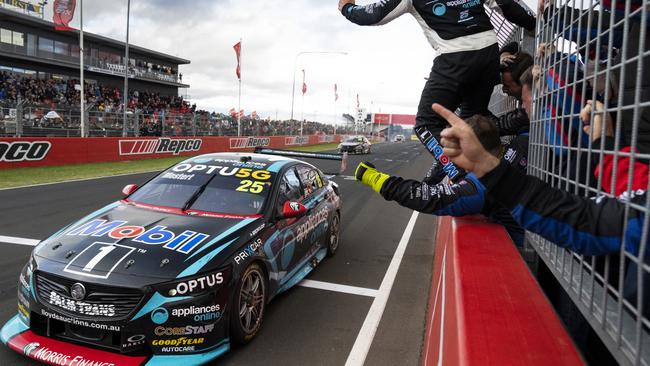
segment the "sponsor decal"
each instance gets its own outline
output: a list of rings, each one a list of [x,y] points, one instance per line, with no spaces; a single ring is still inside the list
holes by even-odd
[[[265,224],[263,222],[260,226],[252,230],[249,235],[251,236],[249,237],[254,237],[256,235],[265,227]]]
[[[239,264],[245,260],[245,259],[250,257],[254,255],[257,251],[263,244],[262,240],[259,238],[249,245],[242,251],[234,257],[235,264]]]
[[[122,344],[123,349],[124,348],[130,348],[145,344],[146,336],[144,335],[141,334],[137,335],[133,335],[128,338],[127,338],[126,342]]]
[[[309,216],[305,222],[299,225],[296,230],[296,239],[299,243],[303,242],[309,233],[313,231],[321,224],[326,221],[329,215],[329,208],[325,207],[313,215]]]
[[[102,330],[113,331],[119,332],[121,329],[121,327],[116,325],[100,324],[63,316],[45,310],[41,310],[41,315],[51,319],[75,325],[90,328]]]
[[[163,327],[159,326],[154,329],[154,334],[157,336],[167,336],[190,335],[195,335],[206,334],[213,331],[215,324],[209,324],[202,326],[189,326],[181,327]]]
[[[199,157],[192,160],[191,162],[195,163],[204,164],[210,162],[223,163],[229,165],[238,167],[260,169],[264,169],[268,164],[263,162],[259,162],[247,161],[243,162],[239,160],[230,159],[212,158]]]
[[[115,366],[115,363],[100,361],[84,358],[84,356],[77,355],[75,356],[53,351],[47,347],[41,347],[40,343],[36,342],[33,342],[26,345],[23,349],[24,354],[29,357],[52,365],[69,366]]]
[[[289,146],[296,145],[304,145],[309,143],[309,137],[307,136],[291,136],[289,137],[285,137],[285,145]]]
[[[151,342],[152,346],[186,346],[203,344],[205,342],[205,338],[195,338],[181,337],[174,339],[156,339]]]
[[[158,139],[141,139],[119,140],[119,156],[139,155],[162,154],[171,153],[174,155],[178,155],[181,153],[188,152],[199,151],[202,145],[202,139],[180,139],[160,138]]]
[[[28,319],[30,318],[30,314],[26,306],[19,302],[17,307],[20,314],[20,315],[26,319]]]
[[[184,347],[162,347],[160,350],[165,353],[175,353],[188,352],[192,352],[196,351],[195,346],[186,346]]]
[[[181,180],[188,181],[194,178],[195,174],[179,174],[168,172],[169,173],[164,173],[161,178],[176,180]]]
[[[113,243],[95,242],[85,248],[70,261],[63,270],[66,272],[86,276],[105,279],[109,277],[116,267],[133,252],[137,249],[135,248]],[[86,294],[86,290],[83,285],[79,283],[75,283],[70,289],[71,295],[74,300],[82,301]]]
[[[219,311],[222,309],[218,303],[214,305],[204,306],[192,306],[188,308],[172,309],[172,316],[179,317],[186,317],[191,315],[200,314],[211,312]]]
[[[246,168],[211,165],[183,163],[175,166],[171,169],[174,173],[189,173],[200,172],[206,174],[211,174],[215,173],[221,176],[233,176],[239,178],[251,178],[258,181],[265,181],[270,179],[272,175],[269,171],[263,170],[254,170],[250,168]]]
[[[432,11],[434,15],[439,16],[443,16],[446,12],[446,8],[445,4],[441,3],[437,3],[433,5]]]
[[[244,137],[240,138],[229,138],[230,149],[239,149],[261,147],[265,147],[270,145],[270,137],[260,137],[262,138],[254,137]]]
[[[89,316],[96,316],[111,317],[115,316],[115,304],[92,304],[66,298],[51,290],[49,297],[46,298],[49,304],[53,305],[71,312],[77,313]]]
[[[214,287],[223,283],[224,281],[224,272],[218,272],[216,273],[212,273],[204,276],[181,282],[177,283],[174,289],[170,290],[169,293],[171,296],[192,294],[196,292],[200,292]]]
[[[17,142],[0,142],[0,162],[11,162],[9,163],[28,161],[39,161],[45,158],[51,147],[51,143],[47,141],[36,141],[32,142],[22,141]]]
[[[335,136],[329,135],[319,135],[318,138],[318,142],[321,143],[333,143],[335,140]]]
[[[448,177],[453,178],[460,173],[457,169],[447,156],[443,154],[443,147],[439,143],[435,137],[427,130],[423,130],[420,134],[421,141],[425,144],[426,147],[443,166],[443,170]]]
[[[141,226],[128,225],[127,221],[121,221],[117,220],[108,222],[101,219],[96,219],[82,225],[67,233],[68,236],[88,236],[99,237],[107,235],[111,238],[119,240],[127,238],[132,240],[132,242],[141,243],[149,245],[162,245],[166,249],[173,250],[185,254],[189,253],[210,236],[205,234],[187,230],[178,235],[168,229],[166,226],[158,225],[147,230],[145,227]],[[116,244],[98,243],[109,245],[112,247],[121,247]],[[97,256],[101,255],[108,256],[108,254],[98,253]],[[110,249],[97,249],[104,252]],[[87,265],[94,263],[97,264],[91,260]],[[110,253],[116,249],[111,249]],[[130,247],[120,246],[124,248]],[[116,263],[113,268],[118,265]]]
[[[152,322],[158,325],[161,325],[167,322],[169,315],[168,310],[164,308],[158,308],[153,310],[151,314],[151,318]]]
[[[504,159],[511,163],[512,163],[516,155],[516,151],[512,148],[509,148],[504,155]]]

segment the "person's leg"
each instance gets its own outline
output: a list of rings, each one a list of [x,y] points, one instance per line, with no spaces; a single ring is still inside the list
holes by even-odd
[[[456,110],[460,104],[461,100],[459,93],[460,84],[459,69],[458,65],[453,62],[453,58],[446,54],[442,54],[435,59],[430,75],[423,90],[418,108],[414,132],[424,146],[435,158],[431,169],[424,178],[427,183],[435,183],[447,175],[453,178],[459,175],[459,171],[447,157],[442,154],[442,148],[439,144],[441,130],[447,127],[447,121],[432,110],[432,103],[438,103],[450,110]]]
[[[460,107],[460,118],[468,118],[477,114],[489,116],[490,114],[488,108],[490,100],[496,85],[500,84],[499,57],[497,44],[480,50],[469,52],[465,56],[465,62],[473,66],[471,72],[468,72],[460,88],[462,97],[462,101]]]

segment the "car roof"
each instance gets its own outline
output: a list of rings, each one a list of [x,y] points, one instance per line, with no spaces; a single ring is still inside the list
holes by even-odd
[[[242,152],[242,153],[225,152],[223,153],[217,153],[205,154],[192,157],[180,163],[195,163],[206,164],[211,161],[222,164],[225,163],[235,164],[244,163],[251,165],[263,165],[266,170],[277,173],[281,171],[286,166],[298,163],[305,164],[315,168],[313,165],[306,162],[289,157],[274,155]],[[246,157],[245,161],[241,160]]]

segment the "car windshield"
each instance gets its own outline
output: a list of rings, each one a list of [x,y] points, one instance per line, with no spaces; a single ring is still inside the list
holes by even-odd
[[[363,142],[363,138],[359,137],[349,137],[343,142],[350,143],[361,143]]]
[[[143,186],[130,196],[129,200],[138,203],[182,209],[229,214],[252,215],[261,213],[272,186],[274,175],[266,170],[228,166],[182,163],[164,172]]]

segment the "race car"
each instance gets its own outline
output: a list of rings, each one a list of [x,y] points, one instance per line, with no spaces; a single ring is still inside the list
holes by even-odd
[[[346,138],[338,145],[338,149],[339,153],[362,154],[371,154],[371,144],[365,136],[358,135],[360,136],[350,136]]]
[[[263,323],[266,305],[273,297],[297,284],[327,256],[333,256],[339,247],[341,206],[338,186],[314,166],[294,158],[254,154],[215,153],[189,158],[162,172],[140,187],[129,185],[123,189],[123,198],[65,227],[36,246],[18,278],[18,313],[0,330],[0,339],[13,350],[44,363],[75,366],[170,365],[201,365],[228,351],[232,345],[245,344],[255,337]]]

